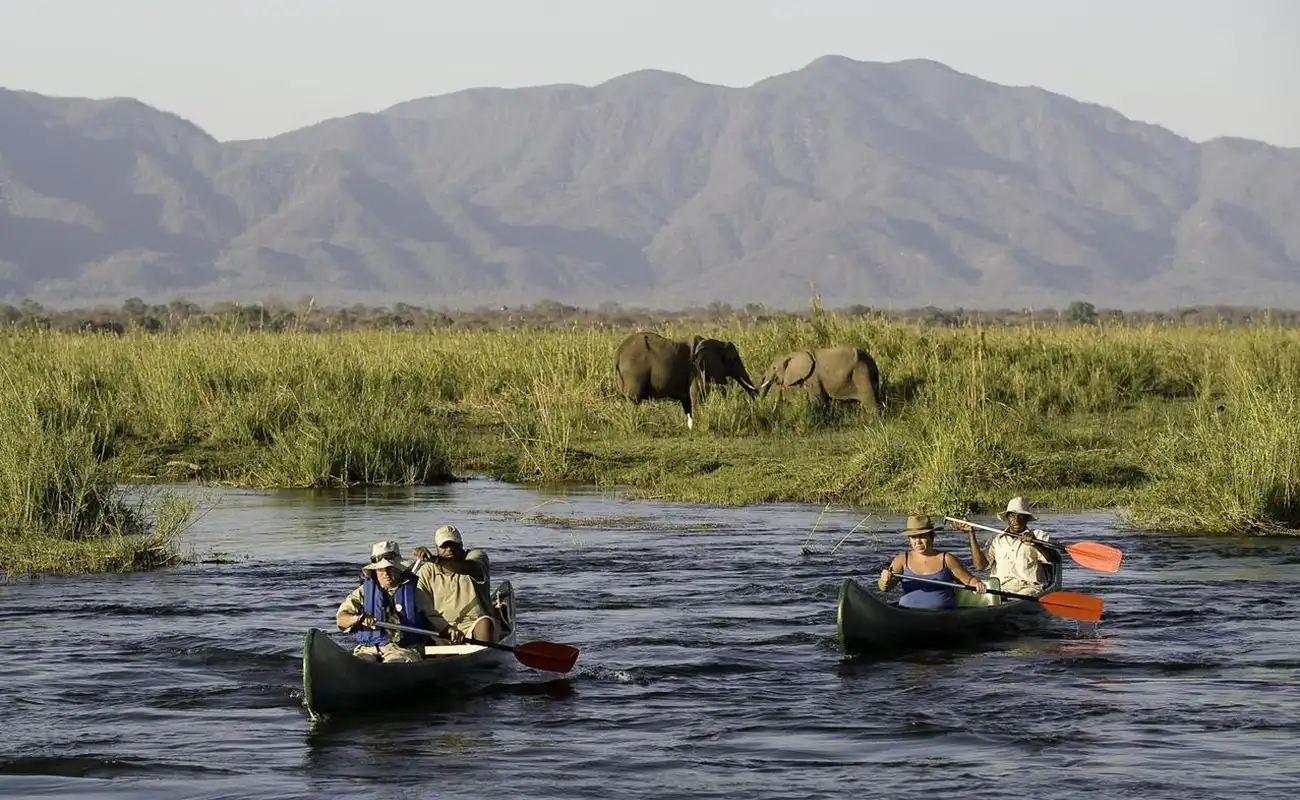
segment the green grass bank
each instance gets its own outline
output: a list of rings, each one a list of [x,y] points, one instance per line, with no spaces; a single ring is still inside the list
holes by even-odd
[[[144,568],[166,560],[190,510],[167,494],[126,502],[118,485],[195,480],[264,487],[431,483],[474,472],[522,482],[630,487],[642,496],[724,504],[788,500],[943,513],[989,511],[1020,492],[1051,508],[1118,508],[1131,523],[1157,529],[1281,534],[1300,527],[1300,464],[1297,460],[1300,331],[1277,327],[1079,325],[1046,327],[950,328],[815,313],[812,318],[661,329],[667,335],[707,334],[735,341],[756,381],[772,358],[794,349],[834,344],[861,345],[879,362],[887,408],[877,417],[850,406],[817,412],[798,394],[752,401],[738,391],[708,396],[689,432],[678,404],[662,400],[634,406],[613,393],[612,354],[629,330],[592,327],[563,331],[492,331],[305,333],[222,333],[95,335],[29,332],[0,335],[0,423],[10,435],[0,439],[0,568],[11,572],[69,564],[78,570]]]

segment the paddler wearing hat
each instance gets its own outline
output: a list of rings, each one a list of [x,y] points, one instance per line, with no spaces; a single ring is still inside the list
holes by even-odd
[[[1007,522],[1004,531],[993,536],[985,548],[981,548],[971,526],[955,522],[952,529],[968,532],[973,567],[978,571],[992,568],[992,577],[999,578],[1001,590],[1023,594],[1041,594],[1051,582],[1044,569],[1044,565],[1060,563],[1060,556],[1055,550],[1040,543],[1050,541],[1049,533],[1040,529],[1029,530],[1029,523],[1037,518],[1030,510],[1030,504],[1024,496],[1016,496],[1009,501],[1005,510],[996,515],[998,519]]]
[[[932,609],[954,608],[956,604],[955,589],[916,581],[908,581],[908,576],[952,583],[960,583],[973,588],[982,595],[987,589],[984,583],[967,571],[953,554],[934,550],[933,546],[935,529],[928,515],[910,515],[901,534],[908,537],[910,550],[898,553],[880,575],[878,586],[883,593],[901,581],[904,593],[898,605],[909,608]]]

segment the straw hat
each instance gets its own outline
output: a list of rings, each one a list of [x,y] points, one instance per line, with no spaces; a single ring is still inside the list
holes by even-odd
[[[1022,496],[1011,498],[1004,512],[1000,512],[996,515],[998,519],[1005,520],[1006,515],[1013,513],[1022,515],[1026,517],[1030,520],[1036,519],[1036,516],[1029,512],[1029,503],[1026,498]]]
[[[928,515],[908,515],[905,529],[899,533],[905,536],[912,536],[924,534],[933,534],[936,530]]]

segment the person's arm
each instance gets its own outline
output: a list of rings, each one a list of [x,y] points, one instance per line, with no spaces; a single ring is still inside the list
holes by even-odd
[[[890,563],[881,573],[878,582],[878,588],[883,592],[888,591],[896,585],[900,579],[899,574],[903,570],[902,559],[902,554],[897,554]]]
[[[433,560],[437,565],[450,573],[467,575],[477,582],[482,582],[484,578],[484,572],[480,563],[472,559],[457,559],[438,556]]]
[[[969,544],[971,550],[972,566],[976,571],[983,571],[988,569],[991,565],[992,561],[985,552],[979,545],[973,527],[964,523],[954,523],[952,529],[967,532]]]
[[[993,561],[985,551],[979,546],[977,538],[973,528],[966,526],[972,558],[972,567],[978,571],[984,571],[991,568]]]
[[[364,627],[373,627],[373,619],[367,620],[366,616],[362,614],[363,604],[363,586],[357,586],[340,605],[336,613],[336,624],[340,630],[347,632],[364,622],[370,622]]]
[[[416,589],[416,605],[417,615],[423,619],[425,628],[436,632],[443,638],[459,644],[464,638],[460,631],[452,626],[442,617],[436,611],[428,594],[422,590]]]
[[[427,548],[420,546],[414,552],[417,558],[424,564],[434,565],[451,573],[467,575],[478,582],[482,582],[485,577],[482,565],[475,559],[460,559],[444,557],[434,553]]]
[[[1044,543],[1051,540],[1048,533],[1040,529],[1027,529],[1018,534],[1014,534],[1020,541],[1030,546],[1038,562],[1043,563],[1056,563],[1060,561],[1060,555],[1055,548]]]
[[[974,587],[977,593],[982,594],[987,591],[987,587],[982,580],[977,579],[968,571],[964,567],[956,557],[952,553],[945,554],[945,564],[961,584]]]
[[[1040,562],[1055,564],[1061,562],[1061,556],[1057,549],[1043,543],[1050,541],[1050,536],[1047,532],[1040,529],[1033,529],[1021,537],[1032,546]]]

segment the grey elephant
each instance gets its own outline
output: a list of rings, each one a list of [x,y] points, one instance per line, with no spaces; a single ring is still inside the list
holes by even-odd
[[[648,399],[674,399],[681,403],[686,415],[688,429],[693,429],[693,409],[701,400],[708,384],[725,385],[728,380],[735,380],[751,399],[759,392],[754,386],[734,343],[695,335],[686,340],[672,340],[655,333],[642,331],[628,336],[618,347],[615,358],[616,383],[621,394],[637,404]]]
[[[769,368],[759,388],[760,396],[765,397],[773,386],[779,390],[800,386],[807,392],[812,404],[824,404],[828,399],[845,400],[857,400],[863,407],[875,412],[881,405],[878,366],[872,357],[861,348],[850,346],[834,346],[810,350],[793,351],[775,360]]]

